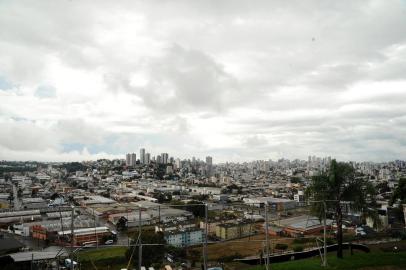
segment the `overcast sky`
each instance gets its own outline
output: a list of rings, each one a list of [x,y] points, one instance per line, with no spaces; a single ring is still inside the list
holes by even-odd
[[[309,155],[330,156],[343,160],[361,160],[380,161],[406,158],[406,1],[354,1],[299,0],[295,1],[220,1],[157,1],[85,1],[81,0],[23,1],[1,0],[0,5],[0,159],[58,161],[124,157],[125,152],[137,152],[141,146],[154,155],[164,152],[182,158],[213,156],[213,162],[285,158],[305,158]]]

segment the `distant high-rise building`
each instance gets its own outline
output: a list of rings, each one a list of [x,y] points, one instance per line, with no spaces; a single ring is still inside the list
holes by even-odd
[[[162,162],[161,156],[159,155],[157,155],[156,158],[156,163],[161,164]]]
[[[145,150],[146,149],[142,148],[140,150],[140,163],[142,164],[146,164],[145,159]]]
[[[206,174],[207,176],[211,176],[213,171],[212,166],[212,158],[211,156],[207,156],[206,159]]]
[[[136,164],[136,154],[134,153],[130,153],[126,154],[126,166],[130,166],[134,167]]]
[[[168,153],[162,153],[161,156],[162,162],[163,164],[167,164],[168,163],[168,159],[169,157]]]
[[[181,161],[178,157],[175,161],[175,166],[177,169],[181,169]]]
[[[146,153],[145,158],[145,163],[148,164],[149,164],[151,160],[151,156],[150,153]]]
[[[211,156],[207,156],[206,159],[206,164],[208,165],[212,165],[212,157]]]
[[[130,166],[130,162],[132,162],[130,160],[131,156],[130,155],[132,154],[128,153],[126,155],[126,166]]]

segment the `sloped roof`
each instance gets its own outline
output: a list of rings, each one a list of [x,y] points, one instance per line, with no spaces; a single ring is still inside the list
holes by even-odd
[[[18,249],[24,247],[24,245],[20,242],[17,240],[13,238],[0,238],[0,253],[3,253],[9,250],[13,250]]]

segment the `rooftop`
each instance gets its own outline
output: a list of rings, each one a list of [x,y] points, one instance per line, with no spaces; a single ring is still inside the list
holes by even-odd
[[[36,251],[32,252],[21,252],[7,255],[10,256],[14,261],[15,262],[22,262],[36,260],[47,260],[56,258],[58,256],[62,257],[66,257],[67,255],[68,254],[60,253],[57,251]]]

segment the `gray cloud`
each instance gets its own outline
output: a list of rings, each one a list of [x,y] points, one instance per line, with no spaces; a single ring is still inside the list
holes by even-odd
[[[189,111],[211,111],[220,112],[227,109],[232,100],[230,97],[239,93],[237,80],[223,70],[225,69],[211,57],[202,51],[187,49],[175,44],[165,49],[162,56],[148,59],[144,66],[144,71],[147,80],[145,86],[135,86],[131,85],[130,73],[126,74],[116,73],[103,75],[105,80],[112,91],[123,90],[140,97],[146,106],[155,111],[178,112]]]
[[[58,142],[56,138],[45,128],[38,126],[34,123],[29,121],[8,121],[6,122],[1,122],[0,137],[0,145],[3,147],[13,151],[43,151],[47,149],[58,147]],[[0,158],[8,158],[4,156]]]
[[[200,51],[188,50],[176,45],[169,49],[168,54],[162,59],[152,64],[150,72],[153,79],[149,82],[147,87],[141,94],[146,103],[155,109],[159,109],[162,106],[167,109],[173,108],[175,111],[180,107],[184,107],[195,110],[203,109],[208,107],[216,111],[223,111],[224,98],[233,91],[233,78],[225,72],[221,66],[208,56]]]
[[[331,155],[345,159],[378,159],[405,158],[405,125],[406,113],[404,107],[406,80],[406,5],[404,1],[254,1],[186,1],[154,1],[67,1],[45,1],[37,2],[3,1],[0,5],[0,88],[8,91],[0,91],[0,118],[2,126],[0,133],[1,158],[44,155],[69,157],[63,153],[64,144],[77,144],[107,155],[114,151],[106,145],[110,142],[124,153],[126,149],[146,146],[158,152],[165,151],[181,156],[212,154],[220,160],[234,159],[238,160],[286,156],[303,158],[310,153]],[[72,158],[91,157],[94,153],[81,151],[70,154]]]

